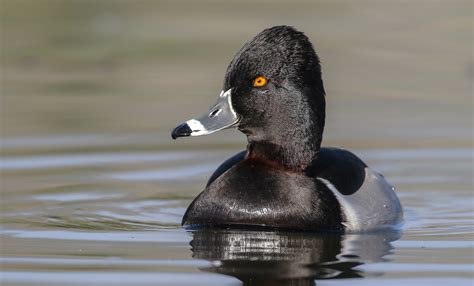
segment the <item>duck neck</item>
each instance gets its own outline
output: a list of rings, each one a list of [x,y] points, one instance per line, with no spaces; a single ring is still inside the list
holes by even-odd
[[[315,114],[314,109],[310,109],[306,114],[302,114],[296,118],[286,119],[286,122],[277,122],[270,127],[264,128],[265,136],[247,136],[248,140],[247,153],[246,158],[250,160],[255,160],[295,172],[306,172],[309,168],[313,167],[317,159],[321,144],[324,125],[324,106],[318,106],[323,110]],[[292,126],[287,126],[290,120]]]

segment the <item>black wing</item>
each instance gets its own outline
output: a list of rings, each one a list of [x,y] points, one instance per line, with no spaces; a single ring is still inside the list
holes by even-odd
[[[365,179],[365,169],[367,166],[364,162],[351,152],[337,148],[321,148],[317,161],[313,168],[308,173],[309,176],[322,178],[331,182],[342,195],[350,195],[356,192],[362,185]]]
[[[242,151],[231,157],[222,163],[214,172],[209,179],[206,185],[207,188],[212,182],[229,169],[236,164],[240,162],[244,159],[246,152],[247,151]]]

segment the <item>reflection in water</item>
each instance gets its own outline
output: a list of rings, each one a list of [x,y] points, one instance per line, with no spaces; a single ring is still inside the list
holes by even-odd
[[[314,279],[347,278],[363,277],[363,273],[353,267],[369,262],[385,261],[383,256],[388,255],[393,248],[391,242],[400,238],[400,232],[386,232],[362,234],[333,234],[290,232],[270,232],[264,231],[203,229],[190,232],[194,237],[191,243],[194,258],[205,259],[213,262],[213,266],[204,268],[201,270],[234,276],[242,281],[244,285],[316,285]]]

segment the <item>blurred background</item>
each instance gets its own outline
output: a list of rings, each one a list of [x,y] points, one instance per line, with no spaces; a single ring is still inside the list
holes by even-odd
[[[0,225],[0,284],[5,285],[183,285],[236,285],[237,279],[201,271],[239,273],[234,266],[242,267],[243,275],[283,275],[282,269],[298,269],[309,282],[318,277],[307,272],[309,264],[317,268],[319,263],[349,259],[349,273],[338,267],[334,278],[367,277],[356,285],[472,285],[474,203],[472,198],[473,182],[473,0],[290,1],[14,0],[0,0],[0,74]],[[202,246],[206,254],[220,248],[225,259],[235,258],[239,260],[228,272],[206,256],[191,252],[190,241],[194,237],[179,226],[185,210],[220,162],[246,147],[246,137],[236,130],[226,130],[207,136],[172,140],[169,133],[179,123],[207,111],[220,93],[227,65],[243,44],[265,28],[281,24],[291,25],[306,33],[313,43],[322,61],[323,77],[327,94],[327,117],[323,145],[344,147],[354,152],[396,186],[406,216],[401,240],[363,235],[343,235],[328,255],[307,261],[308,248],[326,253],[321,238],[314,234],[306,238],[261,232],[225,236],[211,239],[204,233],[195,245]],[[226,252],[226,238],[246,245],[246,240],[262,242],[248,249],[232,248],[235,253]],[[255,257],[275,272],[269,274],[253,264]],[[295,261],[297,265],[274,264],[272,258]],[[224,247],[214,247],[217,240],[224,243]]]
[[[2,20],[1,35],[2,63],[1,138],[44,137],[63,135],[146,135],[151,140],[170,141],[169,132],[177,124],[207,110],[220,92],[226,67],[241,46],[264,28],[282,24],[291,25],[308,34],[321,58],[328,105],[328,116],[324,144],[360,148],[472,146],[472,92],[473,70],[472,47],[472,1],[226,1],[120,1],[2,0]],[[190,142],[194,145],[225,141],[244,146],[245,138],[234,129],[209,137],[171,142],[177,147]]]

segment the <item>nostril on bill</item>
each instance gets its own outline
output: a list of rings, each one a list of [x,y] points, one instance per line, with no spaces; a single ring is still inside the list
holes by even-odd
[[[222,109],[215,109],[217,110],[212,110],[214,111],[210,112],[209,117],[212,118],[219,114],[221,110]]]

